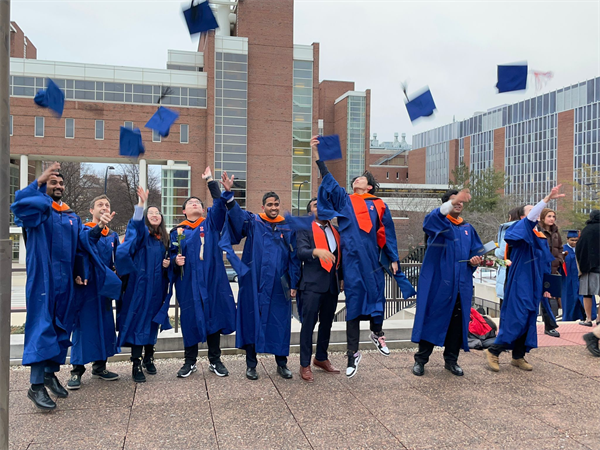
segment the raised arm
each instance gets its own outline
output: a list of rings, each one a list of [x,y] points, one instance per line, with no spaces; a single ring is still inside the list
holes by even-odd
[[[344,188],[342,188],[329,171],[324,161],[318,160],[316,162],[319,169],[322,179],[318,192],[319,216],[321,219],[330,220],[337,216],[346,206],[348,202],[348,196]],[[313,150],[318,153],[318,136],[313,136],[310,142]]]
[[[226,190],[222,193],[217,182],[212,180],[212,176],[206,178],[208,183],[209,190],[213,199],[213,206],[207,212],[207,218],[217,232],[222,232],[227,216],[227,202],[234,202],[234,195],[231,189],[232,189],[234,182],[234,174],[229,178],[224,170],[220,182]],[[210,168],[206,169],[210,172]]]
[[[451,228],[451,223],[446,216],[453,210],[454,206],[460,202],[469,202],[471,197],[468,189],[464,189],[451,199],[440,206],[427,215],[423,224],[423,229],[430,237],[434,237],[440,235],[445,238],[454,239],[453,234],[449,232]]]

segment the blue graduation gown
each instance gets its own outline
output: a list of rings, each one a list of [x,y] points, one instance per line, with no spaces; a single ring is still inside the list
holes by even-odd
[[[514,341],[526,334],[525,346],[527,351],[537,347],[537,334],[536,323],[540,302],[543,296],[543,277],[545,273],[551,273],[551,264],[554,258],[550,252],[546,239],[539,238],[533,231],[537,223],[525,218],[516,223],[506,231],[505,238],[506,243],[512,246],[510,257],[512,263],[507,273],[504,292],[504,298],[501,310],[499,331],[494,344],[504,345],[509,349],[514,348]]]
[[[73,345],[70,358],[71,364],[83,365],[89,362],[105,360],[117,353],[117,341],[112,304],[112,300],[119,298],[121,291],[121,282],[114,272],[114,265],[115,253],[119,242],[117,233],[106,228],[106,232],[98,237],[91,236],[91,231],[97,224],[89,223],[84,226],[80,236],[80,246],[87,256],[87,261],[90,266],[87,286],[75,286],[76,305],[78,305],[73,334]]]
[[[170,232],[173,279],[181,312],[181,326],[185,348],[206,341],[208,335],[216,333],[231,334],[235,329],[235,300],[227,276],[223,260],[223,251],[219,246],[220,234],[225,222],[227,213],[226,202],[233,194],[223,192],[222,197],[214,200],[212,208],[207,209],[206,219],[200,219],[193,223],[185,221]],[[187,258],[183,270],[174,263],[178,253],[177,240],[177,228],[182,228],[185,238],[181,240],[181,254]],[[203,261],[199,256],[204,238]]]
[[[274,230],[271,223],[264,221],[260,216],[244,211],[236,204],[228,211],[226,228],[223,235],[221,246],[225,249],[231,245],[239,244],[242,239],[246,237],[241,263],[235,253],[228,251],[229,260],[238,273],[239,287],[236,321],[236,348],[243,348],[247,345],[254,344],[258,353],[268,353],[280,356],[287,356],[289,352],[291,329],[292,303],[289,297],[289,289],[297,289],[300,271],[300,263],[296,255],[296,233],[288,227],[284,221],[277,223]]]
[[[389,209],[386,204],[382,220],[385,231],[385,244],[381,250],[377,240],[377,232],[381,226],[377,209],[373,200],[366,199],[366,203],[370,218],[373,225],[369,233],[360,229],[350,197],[329,172],[323,178],[318,191],[318,216],[324,220],[330,220],[337,216],[341,243],[342,257],[341,262],[344,275],[344,287],[346,299],[346,320],[352,320],[361,317],[373,317],[377,323],[382,323],[385,305],[385,274],[380,262],[380,250],[384,251],[389,262],[398,262],[397,245],[395,229]]]
[[[156,344],[159,324],[162,330],[171,329],[168,316],[168,307],[170,299],[169,283],[169,270],[162,267],[163,258],[168,257],[168,253],[161,241],[150,235],[149,231],[143,219],[138,221],[131,219],[127,226],[125,240],[117,248],[115,263],[118,273],[121,277],[128,275],[127,286],[121,297],[121,305],[117,320],[119,334],[117,344],[119,348],[123,346]]]
[[[66,205],[59,206],[47,195],[45,183],[38,190],[37,179],[27,187],[16,192],[15,201],[11,206],[17,225],[23,227],[26,233],[26,268],[27,272],[26,295],[27,314],[25,328],[25,338],[23,360],[24,366],[49,360],[64,365],[68,347],[72,344],[69,340],[73,326],[73,296],[74,274],[78,237],[81,227],[81,219]],[[81,276],[86,277],[82,271]]]
[[[423,229],[428,237],[427,249],[420,272],[417,293],[416,313],[411,340],[417,343],[423,340],[443,347],[458,294],[460,297],[462,313],[463,350],[468,352],[468,329],[473,291],[473,272],[477,269],[466,262],[461,262],[479,254],[483,247],[481,240],[472,225],[464,222],[457,225],[453,223],[436,208],[424,218]]]
[[[579,295],[579,279],[578,268],[575,255],[575,250],[565,243],[563,249],[568,253],[565,258],[565,264],[567,271],[567,275],[562,274],[562,295],[563,321],[585,320],[586,318],[583,303],[583,296]],[[597,308],[595,304],[595,297],[592,297],[592,315],[591,319],[595,321],[597,314]]]

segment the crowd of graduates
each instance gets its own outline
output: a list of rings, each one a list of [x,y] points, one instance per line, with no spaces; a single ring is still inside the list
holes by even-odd
[[[246,352],[246,378],[257,380],[257,353],[274,354],[278,375],[287,379],[294,377],[287,364],[291,336],[292,298],[296,298],[302,325],[300,337],[300,379],[314,382],[313,366],[327,373],[339,373],[328,358],[330,332],[340,292],[345,292],[347,348],[346,377],[354,377],[362,357],[359,347],[360,321],[369,321],[370,339],[381,355],[390,356],[383,329],[386,271],[398,283],[404,298],[417,297],[412,341],[419,344],[412,373],[421,376],[435,346],[444,346],[445,368],[458,377],[464,374],[458,363],[460,350],[469,351],[468,336],[473,290],[473,273],[482,262],[488,249],[482,243],[474,227],[460,217],[464,206],[470,199],[469,191],[450,190],[442,197],[442,205],[427,215],[423,224],[428,243],[416,291],[400,270],[394,223],[388,206],[376,195],[378,183],[368,171],[353,180],[350,194],[328,173],[324,140],[316,135],[310,143],[321,158],[316,162],[322,179],[317,196],[307,204],[308,217],[280,216],[280,199],[276,192],[264,193],[260,215],[245,211],[236,203],[232,189],[235,177],[224,172],[217,182],[208,167],[203,174],[213,201],[210,209],[197,197],[189,197],[181,207],[186,220],[168,232],[159,206],[147,205],[148,192],[138,188],[139,200],[122,241],[109,226],[114,214],[105,195],[95,198],[90,205],[91,222],[84,223],[62,200],[65,187],[59,163],[52,163],[32,184],[17,192],[12,208],[17,223],[24,228],[27,252],[27,314],[23,363],[31,367],[29,398],[43,411],[57,408],[48,391],[62,399],[81,386],[85,365],[92,362],[92,377],[107,381],[119,380],[119,374],[107,370],[107,359],[126,347],[131,349],[132,379],[139,384],[157,372],[153,353],[159,331],[170,329],[169,309],[174,291],[180,306],[185,361],[176,376],[185,379],[197,371],[198,344],[207,343],[209,370],[221,378],[229,373],[221,359],[220,336],[235,333],[236,347]],[[563,274],[563,320],[581,319],[582,324],[590,327],[595,317],[594,298],[600,288],[599,242],[600,211],[594,211],[582,233],[570,232],[563,250],[555,223],[557,213],[547,208],[550,201],[564,197],[557,185],[538,205],[515,208],[500,229],[497,254],[505,263],[498,278],[501,318],[496,340],[485,352],[487,364],[492,371],[499,371],[498,358],[503,351],[512,350],[512,365],[524,370],[533,370],[524,355],[537,345],[536,323],[541,302],[547,335],[557,334],[555,301],[549,291],[547,276]],[[223,259],[224,252],[238,275],[239,291],[236,303],[229,283]],[[66,361],[69,347],[72,370],[65,390],[55,375]],[[590,352],[599,357],[599,327],[584,336]],[[312,360],[313,330],[319,321],[315,355]],[[243,242],[241,259],[232,247]],[[116,321],[112,302],[116,300]]]

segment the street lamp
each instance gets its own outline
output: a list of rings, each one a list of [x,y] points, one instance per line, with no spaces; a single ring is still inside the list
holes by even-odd
[[[301,182],[298,188],[297,202],[298,210],[298,217],[300,214],[300,193],[301,189],[304,184],[309,184],[309,181],[305,180]]]
[[[106,169],[105,173],[104,186],[104,195],[106,195],[107,191],[107,179],[108,171],[110,170],[114,170],[116,169],[112,166],[108,166]]]

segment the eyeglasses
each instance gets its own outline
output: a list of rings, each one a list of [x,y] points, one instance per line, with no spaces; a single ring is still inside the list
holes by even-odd
[[[200,205],[202,204],[198,201],[189,201],[186,203],[186,207],[188,205]]]
[[[161,216],[161,213],[159,212],[148,212],[147,215],[148,217],[157,216]]]

